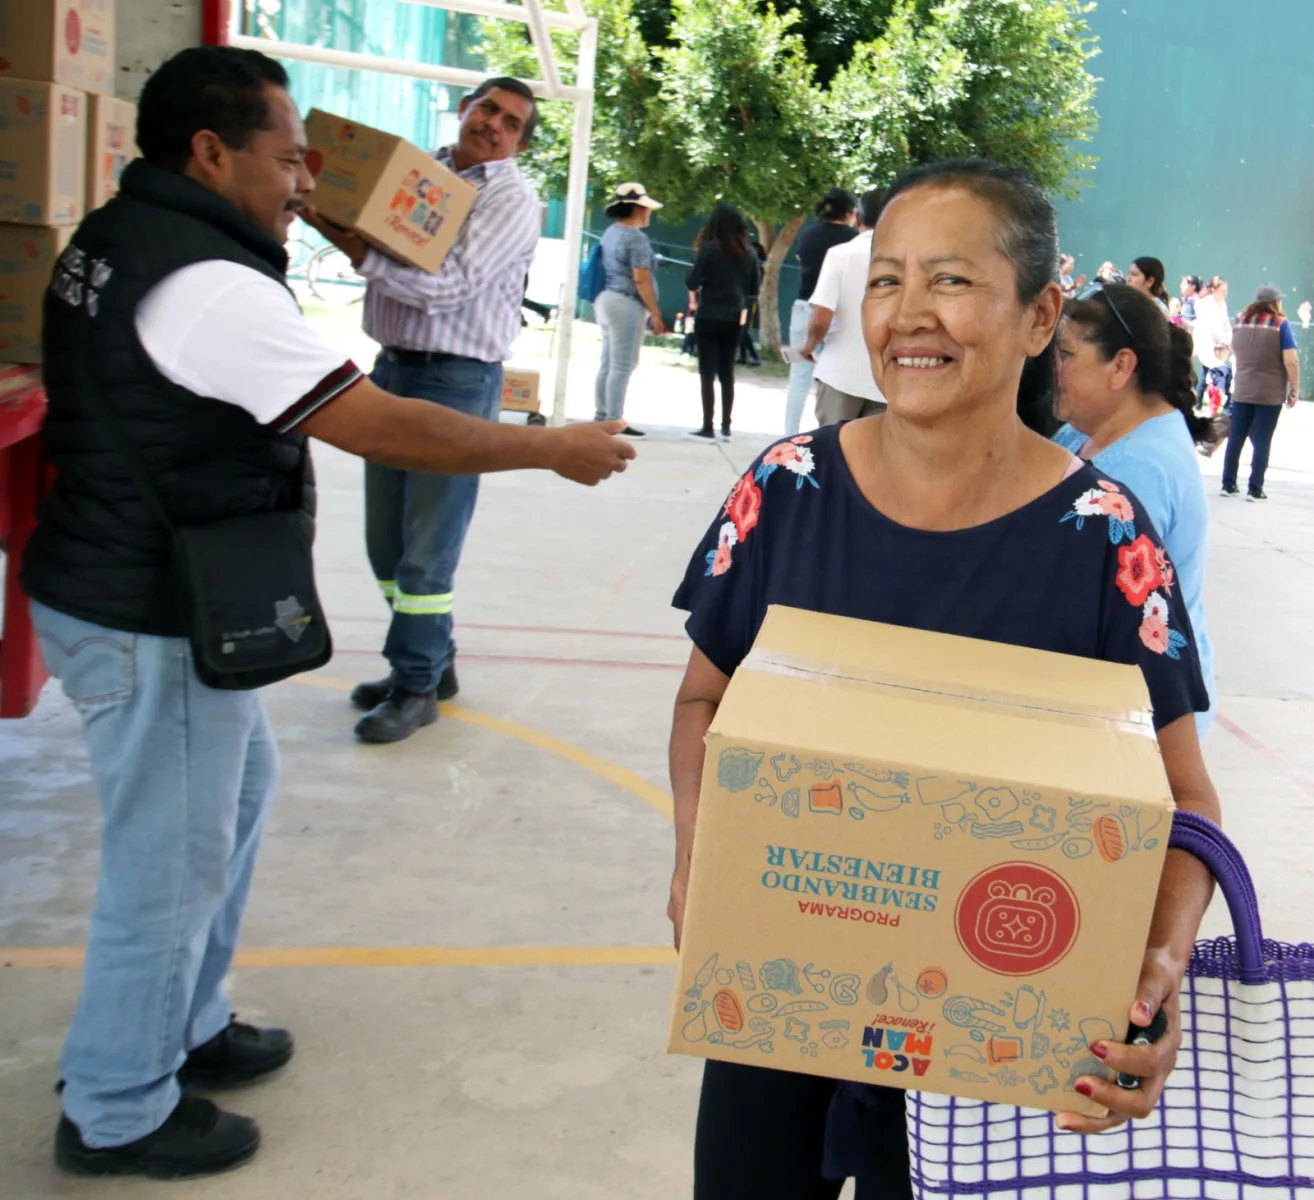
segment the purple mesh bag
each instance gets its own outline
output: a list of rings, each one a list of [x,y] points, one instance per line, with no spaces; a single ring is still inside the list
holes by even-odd
[[[907,1104],[913,1189],[918,1200],[1201,1200],[1310,1200],[1314,1195],[1314,946],[1285,944],[1263,939],[1253,883],[1240,854],[1217,826],[1194,814],[1178,813],[1170,845],[1193,853],[1213,871],[1231,911],[1236,936],[1196,944],[1182,992],[1183,1044],[1175,1070],[1152,1117],[1089,1138],[1057,1131],[1049,1113],[922,1093],[908,1093]]]

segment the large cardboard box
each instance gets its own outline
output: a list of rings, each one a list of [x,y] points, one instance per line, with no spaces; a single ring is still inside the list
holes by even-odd
[[[85,180],[87,145],[87,96],[76,90],[55,84],[0,79],[0,221],[49,226],[78,224],[85,212]]]
[[[121,176],[128,162],[140,155],[135,140],[136,106],[132,103],[101,95],[91,95],[89,99],[86,180],[86,207],[88,211],[99,207],[118,193]]]
[[[538,413],[540,409],[540,372],[532,369],[505,368],[501,406],[502,410],[531,413]]]
[[[403,139],[313,108],[305,119],[308,147],[307,164],[317,183],[310,201],[321,215],[362,235],[371,245],[402,262],[432,273],[440,268],[476,198],[476,188]]]
[[[1076,1077],[1108,1072],[1087,1048],[1094,1039],[1124,1040],[1167,845],[1173,803],[1151,724],[1148,692],[1137,668],[772,607],[750,655],[734,676],[709,733],[669,1050],[674,1052],[1058,1111],[1103,1112],[1071,1089]]]
[[[0,225],[0,361],[20,363],[38,363],[42,361],[41,341],[44,299],[57,260],[67,245],[74,231],[71,227],[41,228],[18,225]]]
[[[113,93],[115,77],[115,0],[0,0],[0,78],[12,77],[56,83],[90,92]]]

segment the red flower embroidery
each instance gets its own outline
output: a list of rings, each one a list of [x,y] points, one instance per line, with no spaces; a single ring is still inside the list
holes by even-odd
[[[1098,483],[1099,487],[1108,492],[1113,493],[1119,493],[1120,490],[1116,484],[1108,480],[1100,480]]]
[[[1116,584],[1130,602],[1138,607],[1143,606],[1152,591],[1162,583],[1162,576],[1155,553],[1156,547],[1149,537],[1143,534],[1128,546],[1121,547],[1118,552],[1120,568],[1116,577]]]
[[[719,543],[711,567],[711,574],[715,576],[724,575],[731,567],[731,547],[728,540],[722,539]]]
[[[736,486],[727,502],[725,515],[729,516],[733,522],[740,542],[744,540],[746,536],[758,523],[762,501],[762,491],[753,481],[750,476],[745,475]]]
[[[810,444],[814,438],[810,435],[801,435],[790,439],[793,444],[800,445]]]
[[[1140,639],[1147,648],[1156,653],[1161,654],[1167,653],[1170,647],[1170,637],[1168,625],[1159,616],[1149,615],[1144,618],[1139,630]]]
[[[1134,520],[1134,509],[1125,496],[1117,493],[1107,493],[1097,498],[1097,503],[1101,513],[1123,522],[1130,522]]]
[[[771,447],[764,456],[762,462],[764,466],[782,466],[795,461],[799,458],[799,452],[796,446],[791,442],[781,442]]]

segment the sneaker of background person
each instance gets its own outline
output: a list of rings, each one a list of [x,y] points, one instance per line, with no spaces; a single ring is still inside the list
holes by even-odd
[[[722,428],[718,434],[719,440],[727,442],[731,440],[732,435],[730,429],[726,428]]]
[[[646,433],[627,425],[620,433],[619,436],[629,438],[638,439],[646,437]]]
[[[1240,491],[1239,487],[1234,484],[1224,484],[1221,493],[1222,497],[1227,497],[1239,495]]]
[[[1266,494],[1261,487],[1260,489],[1252,489],[1247,492],[1247,501],[1264,501],[1268,499]]]
[[[690,431],[686,436],[690,439],[701,442],[714,443],[716,440],[716,433],[711,429],[701,429],[694,431]]]

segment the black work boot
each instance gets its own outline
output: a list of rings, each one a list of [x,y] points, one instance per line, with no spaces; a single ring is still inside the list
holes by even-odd
[[[99,1150],[86,1146],[77,1127],[65,1115],[60,1118],[55,1137],[55,1165],[69,1174],[84,1176],[114,1176],[141,1175],[166,1180],[208,1175],[228,1170],[251,1160],[260,1146],[260,1133],[255,1120],[221,1111],[211,1101],[185,1094],[162,1127],[142,1138],[122,1146]]]
[[[387,699],[394,686],[393,678],[390,674],[386,679],[359,684],[352,692],[350,697],[352,705],[364,712],[372,710]],[[454,663],[443,672],[437,687],[437,698],[439,702],[446,702],[455,698],[459,692],[459,685]]]
[[[261,1029],[233,1020],[228,1026],[208,1042],[190,1052],[178,1074],[179,1086],[218,1089],[241,1086],[282,1068],[293,1057],[294,1045],[291,1035],[283,1029]]]
[[[435,723],[438,719],[438,705],[436,691],[418,694],[405,691],[394,686],[386,698],[357,723],[355,733],[360,740],[372,743],[390,743],[402,741],[414,734],[421,727]]]

